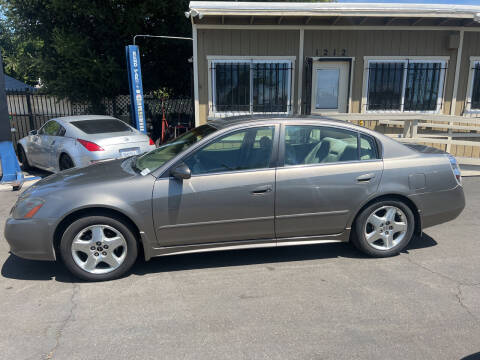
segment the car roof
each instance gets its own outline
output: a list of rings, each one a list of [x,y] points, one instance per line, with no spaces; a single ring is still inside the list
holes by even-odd
[[[99,115],[77,115],[73,116],[70,116],[54,118],[53,118],[49,120],[54,120],[60,122],[69,123],[75,121],[93,120],[108,119],[117,119],[111,116]]]
[[[332,119],[325,116],[275,116],[256,115],[252,116],[247,116],[229,117],[208,121],[207,125],[211,125],[219,130],[222,129],[238,125],[253,123],[257,123],[263,121],[267,121],[287,123],[306,122],[318,122],[319,124],[326,125],[340,126],[358,130],[369,131],[369,129],[342,120]]]

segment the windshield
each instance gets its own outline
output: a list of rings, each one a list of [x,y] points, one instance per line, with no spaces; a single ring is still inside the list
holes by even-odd
[[[202,126],[195,128],[188,132],[162,145],[158,148],[141,156],[136,160],[135,167],[141,171],[145,170],[149,172],[158,168],[177,155],[191,146],[217,130],[213,127],[209,125],[202,125]]]

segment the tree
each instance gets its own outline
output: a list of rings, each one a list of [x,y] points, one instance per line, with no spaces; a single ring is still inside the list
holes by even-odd
[[[33,85],[38,84],[38,73],[36,69],[38,50],[42,45],[34,39],[25,39],[17,36],[4,20],[0,19],[0,47],[4,60],[4,71],[9,75],[28,84]]]
[[[20,46],[15,46],[10,53],[16,55],[11,58],[7,55],[5,59],[7,73],[18,74],[23,80],[30,72],[41,79],[46,91],[64,97],[79,101],[93,101],[97,103],[103,98],[128,93],[128,86],[124,46],[132,43],[133,34],[157,34],[181,36],[191,36],[191,25],[182,13],[188,8],[188,0],[95,0],[0,0],[5,10],[6,24],[2,25],[10,30],[9,36],[16,42],[20,38],[24,43]],[[188,42],[176,42],[160,40],[142,40],[140,44],[144,86],[147,91],[163,86],[171,88],[175,95],[190,93],[189,58],[192,52],[192,44]],[[4,46],[12,46],[7,38]]]
[[[0,0],[4,13],[4,17],[0,16],[0,46],[4,52],[5,69],[8,74],[33,85],[41,78],[44,90],[55,95],[77,101],[89,101],[98,106],[102,98],[128,93],[128,86],[124,48],[126,44],[131,44],[134,34],[147,34],[181,36],[191,36],[191,23],[184,15],[184,11],[188,9],[188,0]],[[141,38],[139,42],[141,56],[144,90],[149,92],[162,87],[170,89],[171,96],[190,95],[191,87],[190,71],[192,65],[187,62],[192,55],[192,43],[187,41],[149,39]]]

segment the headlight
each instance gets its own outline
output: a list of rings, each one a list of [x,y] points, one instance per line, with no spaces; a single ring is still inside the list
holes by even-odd
[[[39,198],[31,198],[25,197],[27,198],[20,199],[12,210],[12,215],[14,219],[25,219],[32,218],[40,209],[43,205],[45,201]]]

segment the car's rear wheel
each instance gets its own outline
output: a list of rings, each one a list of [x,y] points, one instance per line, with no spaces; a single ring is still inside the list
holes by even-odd
[[[69,270],[76,276],[82,279],[90,281],[102,281],[115,279],[123,275],[129,270],[136,260],[138,252],[138,244],[132,231],[127,225],[118,219],[102,216],[88,216],[75,221],[65,230],[60,243],[60,251],[62,259]]]
[[[75,166],[72,159],[71,160],[70,156],[66,154],[62,154],[60,157],[59,162],[59,167],[61,171],[72,168]]]
[[[23,147],[24,146],[19,145],[18,148],[18,154],[19,160],[22,165],[23,170],[29,170],[31,167],[28,161],[28,159],[25,151]]]
[[[412,211],[408,205],[398,200],[391,199],[386,199],[374,203],[364,209],[358,216],[354,226],[354,231],[353,242],[358,249],[371,256],[378,257],[386,257],[395,255],[405,248],[412,238],[414,233],[415,225],[415,219]]]

